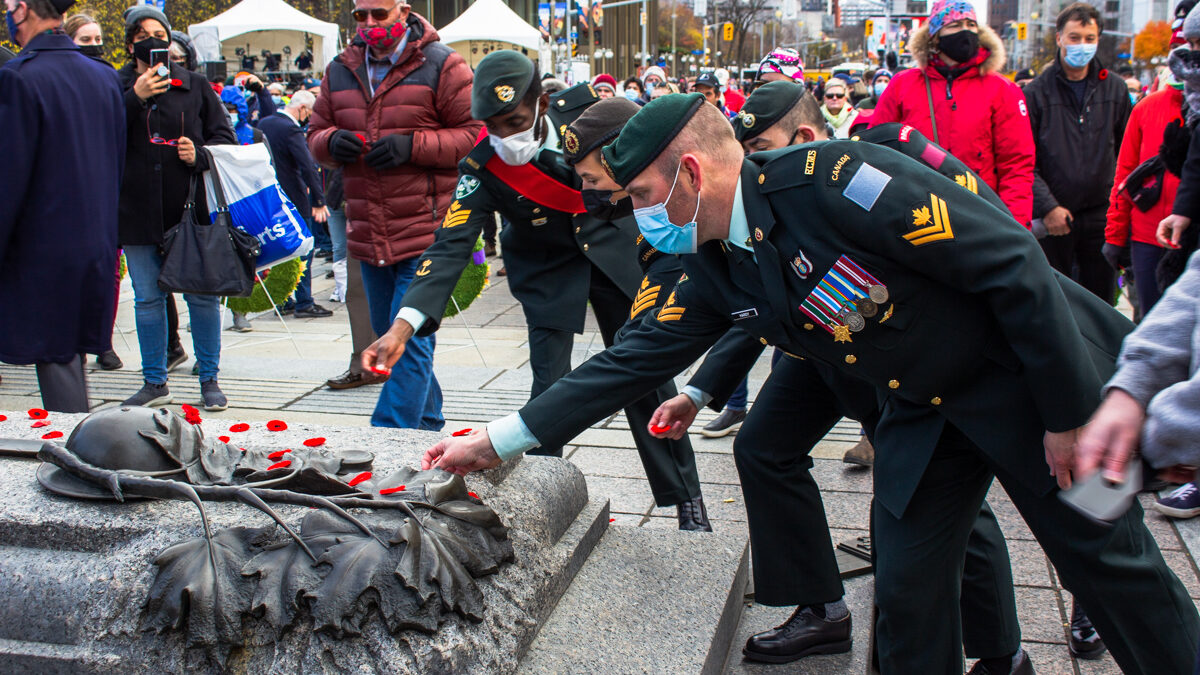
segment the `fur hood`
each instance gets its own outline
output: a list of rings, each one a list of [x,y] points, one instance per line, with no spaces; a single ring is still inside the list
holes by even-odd
[[[979,45],[990,52],[989,56],[980,67],[982,73],[1000,72],[1006,61],[1006,51],[1000,37],[987,25],[979,24]],[[928,65],[930,41],[928,22],[924,22],[911,36],[908,43],[908,49],[922,70]]]

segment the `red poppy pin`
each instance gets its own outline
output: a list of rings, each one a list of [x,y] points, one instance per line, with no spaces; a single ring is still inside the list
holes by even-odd
[[[48,413],[46,410],[38,408],[33,408],[28,410],[28,415],[30,419],[40,420],[48,418]]]
[[[230,432],[244,432],[249,430],[250,428],[249,424],[245,423],[237,423],[232,425],[229,429]]]
[[[1100,80],[1104,80],[1108,77],[1108,73],[1107,69],[1101,69],[1098,74],[1098,79]]]
[[[43,435],[41,439],[55,439],[60,438],[64,435],[61,431],[52,431],[48,433]]]
[[[268,421],[266,426],[269,431],[282,431],[288,428],[286,423],[280,420],[272,420]]]
[[[307,439],[302,443],[308,447],[317,447],[325,444],[326,439],[322,437],[316,437]]]

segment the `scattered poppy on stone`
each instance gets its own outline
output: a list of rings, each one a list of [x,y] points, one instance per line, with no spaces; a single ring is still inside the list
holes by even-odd
[[[28,414],[31,419],[38,419],[36,420],[45,419],[48,417],[48,413],[46,410],[38,408],[33,408],[28,410]]]
[[[475,499],[479,499],[479,497],[475,492],[471,491],[472,492],[468,492],[468,496]]]
[[[268,467],[268,471],[290,467],[291,460],[283,460],[272,465]]]
[[[61,438],[64,434],[60,431],[52,431],[42,436],[42,439],[52,439]]]
[[[272,420],[268,421],[266,426],[269,431],[282,431],[288,428],[285,422],[278,420]]]
[[[609,523],[611,523],[615,522],[616,519],[614,518],[610,518]]]
[[[4,415],[0,414],[0,422],[5,421],[7,421],[7,417]]]
[[[380,495],[393,494],[391,493],[401,492],[405,491],[406,487],[404,484],[399,486],[380,490]]]
[[[291,449],[286,449],[274,452],[273,452],[268,455],[268,459],[274,460],[278,460],[284,457],[286,454],[291,452]]]
[[[471,433],[472,429],[468,428],[464,428],[454,432],[451,435],[454,437],[458,437],[465,436]]]
[[[228,436],[220,436],[219,435],[218,440],[224,443],[227,443],[232,439]]]
[[[229,432],[244,432],[249,430],[250,428],[249,424],[245,423],[236,423],[229,428]]]
[[[48,420],[39,420],[31,424],[31,428],[39,428],[47,426],[51,424]]]
[[[347,484],[352,487],[364,481],[368,480],[372,477],[372,473],[368,471],[365,471],[360,473],[351,479]]]
[[[317,447],[326,443],[326,439],[322,437],[317,437],[313,438],[307,439],[302,443],[308,447]]]

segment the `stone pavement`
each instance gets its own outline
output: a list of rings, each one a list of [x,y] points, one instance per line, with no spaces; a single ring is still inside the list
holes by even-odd
[[[283,419],[288,422],[367,426],[379,386],[332,392],[322,382],[345,371],[352,346],[344,306],[326,301],[333,281],[324,278],[329,262],[317,261],[313,296],[336,313],[325,320],[285,318],[283,325],[273,314],[253,317],[254,332],[244,334],[223,331],[220,381],[231,402],[228,411],[204,414],[206,418],[237,420]],[[532,376],[528,364],[524,316],[509,292],[505,278],[493,275],[489,289],[460,317],[446,321],[439,332],[435,370],[444,392],[447,431],[482,423],[518,409],[527,398]],[[1120,672],[1110,658],[1092,662],[1071,660],[1065,648],[1071,596],[1059,584],[1055,571],[999,486],[989,496],[1009,541],[1025,643],[1040,674],[1084,675]],[[585,431],[566,448],[567,456],[586,474],[591,495],[610,498],[615,528],[675,528],[673,508],[655,508],[623,414],[616,414]],[[839,458],[858,438],[857,426],[844,420],[816,447],[814,475],[821,487],[835,542],[866,533],[871,486],[870,472],[844,467]],[[745,512],[732,455],[732,437],[708,440],[695,433],[692,437],[709,514],[718,532],[746,536]],[[763,666],[741,662],[740,646],[750,634],[783,622],[791,609],[756,605],[750,595],[726,670],[730,673],[862,673],[861,654],[810,657],[790,666]],[[127,278],[122,285],[114,347],[126,364],[124,370],[88,373],[94,408],[116,405],[141,385],[131,286]],[[1148,509],[1146,519],[1166,557],[1195,600],[1200,597],[1196,557],[1200,550],[1200,523],[1171,521]],[[33,368],[0,365],[0,411],[21,411],[40,405]],[[861,577],[846,583],[859,643],[865,642],[871,577]],[[199,401],[199,384],[188,373],[191,361],[172,373],[170,384],[175,400],[171,407]],[[586,334],[576,338],[575,363],[603,348],[593,319],[589,318]],[[768,374],[769,359],[763,358],[751,374],[751,397]],[[189,354],[193,351],[188,337],[186,303],[177,297],[183,342]],[[715,415],[703,410],[693,429],[697,430]],[[1141,496],[1147,508],[1153,499]]]

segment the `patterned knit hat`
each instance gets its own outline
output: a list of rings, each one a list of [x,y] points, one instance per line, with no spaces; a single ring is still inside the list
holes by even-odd
[[[778,73],[789,77],[798,82],[804,82],[804,63],[796,50],[788,48],[778,48],[769,53],[762,59],[755,80],[761,80],[761,76],[765,73]]]
[[[929,35],[934,36],[947,24],[966,19],[977,21],[975,11],[973,6],[965,0],[937,0],[933,5],[930,17],[928,21],[929,27]]]

